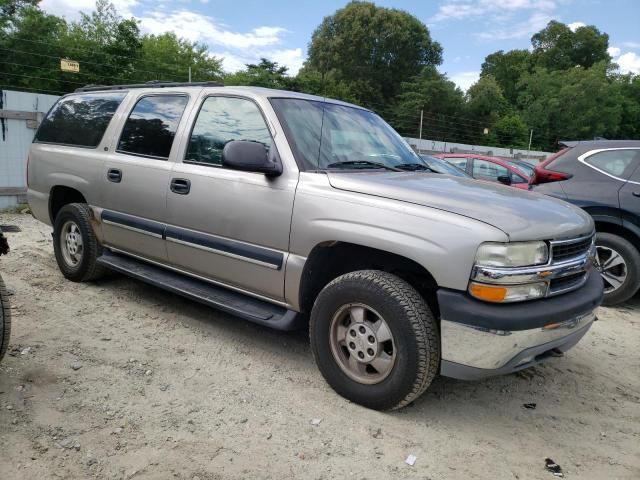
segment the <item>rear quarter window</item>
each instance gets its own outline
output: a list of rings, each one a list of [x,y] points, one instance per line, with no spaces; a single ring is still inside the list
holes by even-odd
[[[583,160],[586,164],[612,176],[622,178],[627,180],[637,167],[640,161],[640,149],[616,149],[612,150],[603,151],[590,155]]]
[[[63,98],[55,105],[42,122],[35,137],[35,143],[49,143],[91,148],[97,147],[101,140],[115,112],[126,95],[122,92],[112,93],[96,93],[73,95]]]

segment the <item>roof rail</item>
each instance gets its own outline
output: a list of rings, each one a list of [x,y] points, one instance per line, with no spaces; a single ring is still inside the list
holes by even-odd
[[[154,80],[139,84],[109,85],[89,85],[76,89],[75,92],[86,92],[110,90],[124,90],[140,88],[157,88],[180,87],[192,86],[201,87],[220,87],[224,86],[222,83],[214,81],[194,82],[165,82]]]

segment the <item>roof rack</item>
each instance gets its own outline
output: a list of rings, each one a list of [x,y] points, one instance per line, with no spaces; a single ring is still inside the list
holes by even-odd
[[[220,87],[224,86],[222,83],[214,81],[194,82],[165,82],[154,80],[139,84],[111,85],[89,85],[76,89],[75,92],[86,92],[110,90],[124,90],[140,88],[157,88],[180,87]]]

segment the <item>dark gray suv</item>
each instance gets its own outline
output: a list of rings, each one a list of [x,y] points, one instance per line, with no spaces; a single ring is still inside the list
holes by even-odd
[[[640,182],[640,141],[604,140],[563,142],[564,148],[537,166],[530,182],[533,190],[566,200],[586,210],[595,220],[597,235],[596,241],[597,249],[596,266],[601,273],[605,283],[604,305],[613,305],[626,301],[636,293],[640,286]]]

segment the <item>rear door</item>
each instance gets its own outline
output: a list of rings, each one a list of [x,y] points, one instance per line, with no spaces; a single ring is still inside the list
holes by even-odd
[[[638,224],[638,220],[640,217],[640,148],[638,149],[629,149],[628,154],[632,152],[634,153],[634,162],[637,166],[633,172],[628,178],[628,180],[619,191],[619,196],[620,206],[623,211],[623,216],[626,212],[630,213],[634,223]]]
[[[114,137],[110,153],[106,155],[100,178],[102,184],[101,217],[105,244],[120,250],[154,260],[166,261],[167,257],[164,236],[166,213],[166,197],[175,154],[174,138],[184,112],[189,102],[188,94],[177,92],[162,92],[137,94],[131,101],[125,118],[121,119],[122,127]]]
[[[632,194],[636,189],[629,187],[621,191],[639,164],[638,160],[638,149],[617,148],[615,149],[592,150],[579,155],[577,164],[571,171],[572,176],[569,180],[561,182],[567,199],[578,206],[592,209],[600,207],[619,208],[620,204],[632,205],[637,203]]]

